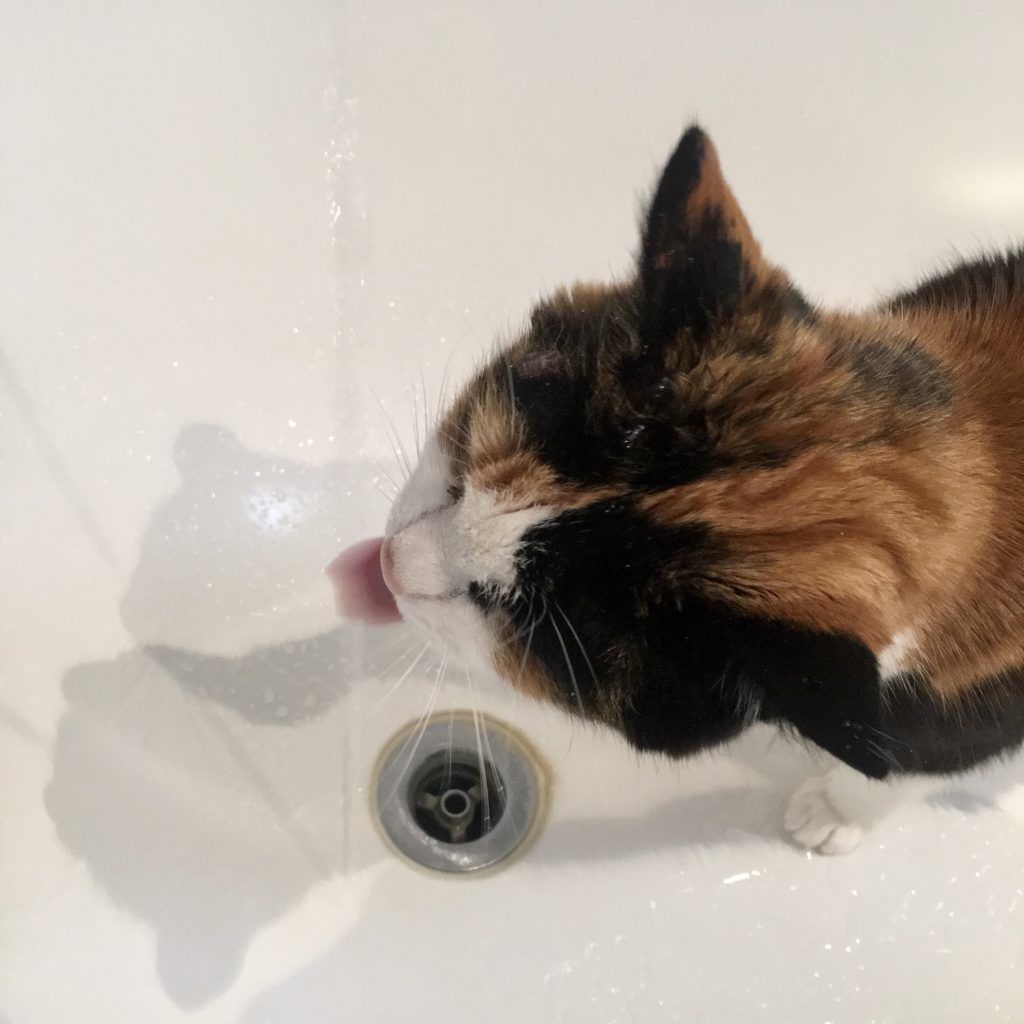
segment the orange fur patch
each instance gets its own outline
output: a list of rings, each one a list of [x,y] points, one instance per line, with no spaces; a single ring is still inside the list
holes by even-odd
[[[724,401],[739,402],[740,413],[725,423],[718,443],[731,452],[774,450],[811,441],[799,455],[779,467],[742,466],[643,499],[642,506],[661,523],[702,522],[711,528],[722,554],[706,582],[708,591],[749,611],[821,629],[852,632],[878,654],[902,630],[913,629],[917,644],[912,664],[929,672],[938,693],[951,696],[995,673],[1024,663],[1024,424],[1019,395],[1024,383],[1024,367],[1013,358],[996,365],[1024,341],[1021,315],[993,312],[968,324],[947,314],[918,313],[895,324],[938,361],[957,388],[957,400],[950,410],[913,409],[875,394],[853,401],[843,390],[852,384],[848,369],[829,370],[822,361],[826,347],[804,343],[797,332],[757,367],[735,356],[707,364],[706,378],[693,384],[706,390],[713,407],[716,387]],[[894,328],[893,318],[842,316],[817,327],[819,339],[833,329],[875,337]],[[756,391],[775,387],[776,413],[755,414],[772,401]]]

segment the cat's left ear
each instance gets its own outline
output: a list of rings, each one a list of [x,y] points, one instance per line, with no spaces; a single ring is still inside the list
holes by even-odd
[[[708,136],[695,125],[685,132],[664,170],[650,207],[643,237],[639,268],[643,295],[641,340],[654,347],[668,342],[683,330],[697,341],[737,312],[744,300],[783,275],[765,261],[746,220],[721,171],[718,156]]]

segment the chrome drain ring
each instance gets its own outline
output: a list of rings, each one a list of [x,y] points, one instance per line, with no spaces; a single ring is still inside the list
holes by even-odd
[[[478,873],[503,863],[526,848],[542,827],[547,803],[547,774],[531,745],[512,728],[490,717],[462,711],[436,713],[423,726],[412,722],[390,740],[377,763],[372,790],[373,811],[387,841],[405,859],[432,870],[447,873]]]

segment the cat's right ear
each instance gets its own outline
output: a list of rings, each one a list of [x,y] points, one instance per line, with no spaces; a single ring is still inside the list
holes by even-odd
[[[683,331],[697,342],[737,313],[745,300],[753,295],[773,274],[773,269],[765,262],[747,222],[722,173],[716,151],[707,135],[696,125],[687,129],[664,169],[647,216],[640,257],[639,274],[642,293],[641,339],[649,348],[666,344]]]

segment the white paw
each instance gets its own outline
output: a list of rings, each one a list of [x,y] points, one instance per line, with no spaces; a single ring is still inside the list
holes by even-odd
[[[863,839],[863,828],[858,824],[844,820],[827,799],[827,777],[807,779],[794,794],[789,803],[784,820],[785,827],[795,843],[804,848],[831,855],[846,854],[857,848]]]

